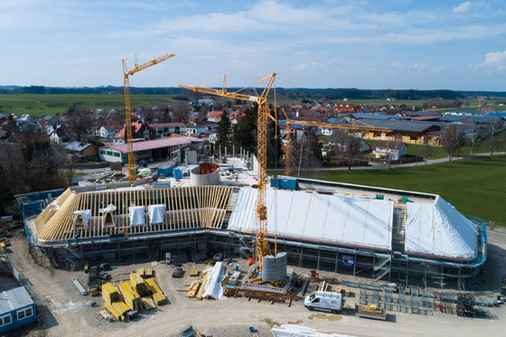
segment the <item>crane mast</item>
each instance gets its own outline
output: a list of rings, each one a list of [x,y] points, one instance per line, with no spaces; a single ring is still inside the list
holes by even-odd
[[[130,99],[129,84],[129,76],[163,61],[164,61],[176,55],[173,53],[166,53],[159,57],[141,65],[135,64],[135,68],[128,70],[126,62],[123,58],[122,63],[123,63],[124,81],[124,91],[125,103],[126,123],[126,127],[125,125],[127,140],[128,162],[128,171],[129,181],[135,181],[135,161],[133,149],[133,139],[132,128]]]
[[[333,128],[352,130],[391,132],[393,130],[385,128],[371,126],[362,122],[361,121],[362,125],[354,124],[341,124],[320,122],[310,121],[296,120],[292,120],[286,119],[286,126],[287,142],[285,154],[285,175],[288,176],[291,174],[290,160],[291,150],[291,124],[295,124],[305,126],[311,126]]]
[[[233,98],[258,103],[257,136],[258,184],[256,212],[257,210],[256,245],[255,251],[260,270],[262,270],[262,260],[263,256],[270,254],[267,231],[267,209],[266,205],[267,165],[267,131],[269,118],[275,121],[277,120],[270,113],[267,98],[269,92],[275,81],[276,72],[261,79],[249,86],[251,87],[259,83],[267,82],[265,87],[260,95],[255,96],[247,95],[236,92],[228,92],[226,85],[226,77],[224,77],[224,84],[221,90],[217,89],[191,86],[180,84],[177,86],[188,89],[198,93],[204,93],[224,97]]]

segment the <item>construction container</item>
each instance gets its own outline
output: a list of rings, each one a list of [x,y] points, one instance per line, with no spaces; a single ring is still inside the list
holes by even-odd
[[[113,302],[120,301],[120,298],[118,290],[112,283],[106,283],[102,285],[102,297],[105,303],[112,304]]]
[[[162,176],[167,177],[171,176],[173,172],[173,166],[171,165],[164,165],[166,166],[159,167],[157,170],[157,172],[158,176]]]
[[[165,295],[163,293],[161,289],[158,285],[155,280],[155,279],[150,279],[145,280],[145,282],[149,287],[153,295],[153,299],[158,307],[160,305],[166,304],[167,299]]]
[[[130,286],[129,282],[124,282],[119,284],[119,290],[122,296],[124,301],[126,304],[131,310],[140,311],[142,310],[142,306],[141,299],[138,293]]]
[[[298,178],[280,176],[276,178],[271,178],[271,187],[280,189],[293,190],[298,190]]]
[[[151,291],[142,278],[138,273],[131,273],[130,276],[130,283],[131,287],[137,291],[141,297],[149,296],[151,295]]]

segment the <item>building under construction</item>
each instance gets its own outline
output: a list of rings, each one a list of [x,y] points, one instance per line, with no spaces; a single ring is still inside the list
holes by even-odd
[[[485,225],[481,220],[464,216],[438,195],[306,179],[299,179],[297,189],[268,188],[266,196],[269,243],[279,251],[287,252],[288,263],[292,265],[369,277],[374,281],[389,281],[404,284],[421,283],[426,286],[465,288],[473,282],[486,259],[487,245]],[[219,168],[212,169],[207,165],[192,170],[191,178],[176,182],[174,187],[158,188],[150,183],[126,187],[110,186],[69,188],[53,201],[38,215],[24,220],[31,244],[42,249],[55,265],[64,268],[80,268],[85,261],[124,263],[149,260],[164,260],[168,254],[181,261],[197,261],[221,252],[226,257],[249,256],[254,252],[256,219],[256,190],[254,185],[237,180],[221,182]]]

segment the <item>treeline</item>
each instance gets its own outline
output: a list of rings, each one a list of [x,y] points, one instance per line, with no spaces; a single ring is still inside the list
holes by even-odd
[[[333,89],[311,89],[298,88],[294,89],[277,89],[279,95],[285,96],[289,98],[305,98],[314,100],[318,99],[341,100],[345,98],[352,99],[380,99],[395,98],[399,100],[414,100],[435,99],[440,98],[449,100],[464,99],[472,95],[467,95],[466,92],[460,92],[449,90],[417,90],[413,89],[405,90],[383,89],[357,89],[353,88]]]
[[[450,100],[465,99],[471,97],[481,96],[494,97],[506,97],[506,92],[478,91],[458,91],[442,89],[434,90],[419,90],[411,89],[407,90],[395,89],[376,89],[336,88],[319,89],[297,88],[277,88],[277,94],[291,99],[300,100],[306,99],[309,100],[341,100],[345,98],[352,99],[381,99],[394,98],[398,100],[418,100],[441,99]],[[18,87],[14,86],[0,86],[0,94],[119,94],[123,93],[123,87],[112,86],[98,87],[77,87],[73,88],[57,87],[33,86]],[[186,90],[176,87],[148,87],[144,88],[136,87],[131,87],[129,91],[133,94],[160,95],[179,95],[183,94],[182,99]],[[243,91],[244,94],[254,93],[253,89]],[[229,88],[230,92],[240,88]],[[262,89],[257,88],[257,91]]]
[[[72,88],[56,87],[34,86],[29,86],[25,87],[17,87],[12,89],[6,88],[0,88],[0,94],[123,94],[124,87],[106,86],[108,87],[86,87]],[[176,94],[180,94],[183,89],[176,87],[150,87],[146,88],[134,87],[130,87],[130,93],[133,94],[159,95]]]

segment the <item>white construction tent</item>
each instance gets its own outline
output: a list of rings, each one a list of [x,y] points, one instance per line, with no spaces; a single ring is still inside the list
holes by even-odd
[[[268,233],[283,238],[306,241],[314,241],[344,246],[392,252],[392,237],[394,201],[355,197],[272,189],[267,189],[266,202],[268,210]],[[439,196],[435,196],[435,200],[427,203],[407,202],[406,207],[407,213],[405,231],[405,252],[409,255],[428,256],[445,259],[469,260],[477,256],[478,233],[475,225]],[[228,230],[250,233],[256,229],[256,210],[257,190],[252,188],[241,188],[229,221]]]
[[[332,195],[294,191],[268,189],[266,199],[268,211],[268,234],[276,234],[281,237],[327,242],[352,246],[391,251],[393,202],[388,200],[365,199]],[[240,192],[229,221],[228,229],[243,232],[252,232],[256,227],[256,210],[257,190],[250,188],[242,188]]]

